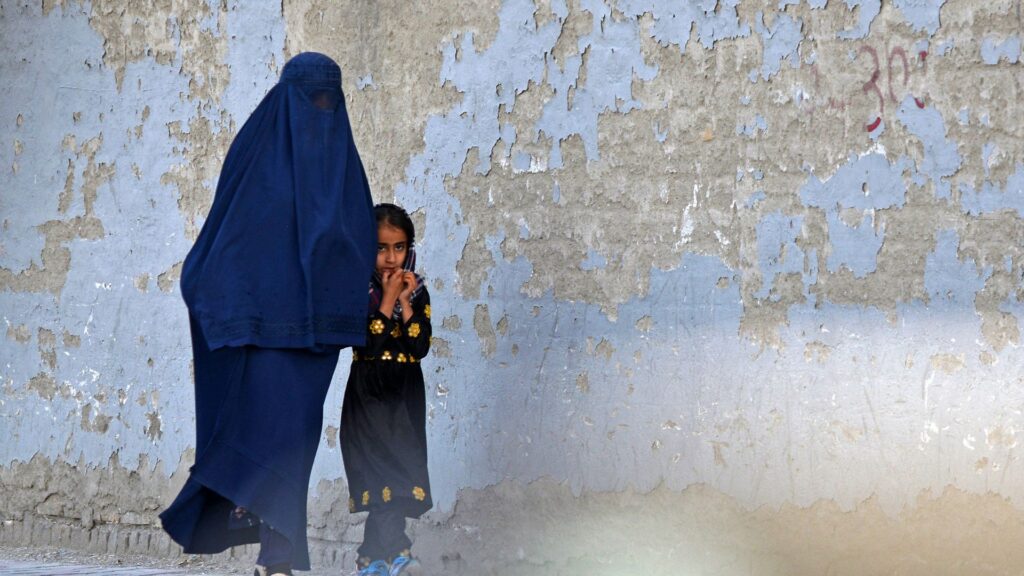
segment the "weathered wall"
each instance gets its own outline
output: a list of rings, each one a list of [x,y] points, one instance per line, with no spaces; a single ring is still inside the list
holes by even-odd
[[[493,573],[713,573],[717,574],[1018,573],[1024,522],[1024,470],[1015,449],[1024,422],[1019,319],[1024,315],[1024,127],[1021,95],[1024,22],[1020,0],[817,0],[672,2],[657,0],[474,0],[458,2],[167,0],[155,2],[0,1],[0,311],[6,324],[0,372],[0,538],[66,541],[57,528],[42,536],[28,524],[72,522],[95,531],[127,526],[154,536],[141,551],[174,553],[151,526],[191,463],[192,403],[186,318],[176,283],[180,266],[209,206],[221,159],[235,131],[273,82],[288,54],[319,50],[339,60],[356,137],[377,199],[395,199],[415,213],[438,326],[433,353],[427,360],[432,479],[439,509],[415,529],[427,564],[455,569],[481,562]],[[313,478],[312,528],[322,564],[348,561],[360,527],[342,511],[347,497],[337,442],[344,360],[327,404],[324,440]]]

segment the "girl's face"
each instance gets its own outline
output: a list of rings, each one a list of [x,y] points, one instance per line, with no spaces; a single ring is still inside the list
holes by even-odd
[[[376,272],[381,275],[401,271],[408,251],[408,245],[406,233],[401,229],[386,223],[381,223],[378,228],[378,248],[376,264]]]

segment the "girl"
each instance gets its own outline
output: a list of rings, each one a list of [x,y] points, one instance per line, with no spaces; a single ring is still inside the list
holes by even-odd
[[[431,334],[429,295],[421,277],[415,274],[414,226],[407,213],[394,204],[379,204],[374,209],[378,230],[378,248],[375,272],[370,283],[370,305],[366,346],[353,348],[353,360],[345,393],[341,422],[342,453],[351,496],[349,506],[352,512],[368,512],[358,563],[360,576],[387,576],[419,574],[420,566],[410,555],[411,541],[405,533],[406,517],[417,518],[432,507],[428,475],[425,418],[425,392],[420,360],[428,353]]]

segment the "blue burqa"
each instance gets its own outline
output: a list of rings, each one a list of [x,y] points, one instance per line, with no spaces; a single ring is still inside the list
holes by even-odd
[[[367,180],[354,143],[340,84],[341,70],[329,57],[305,52],[287,62],[279,83],[269,92],[238,133],[225,159],[212,207],[198,239],[184,262],[180,288],[189,311],[194,360],[197,437],[195,463],[178,497],[160,516],[166,532],[189,553],[217,553],[231,546],[259,541],[267,527],[288,540],[291,568],[309,570],[306,505],[310,473],[322,430],[323,404],[342,346],[364,344],[366,331],[367,279],[371,277],[376,257],[376,227]]]
[[[304,52],[286,63],[279,83],[269,92],[236,136],[225,159],[213,204],[196,243],[183,263],[181,291],[191,314],[197,319],[212,350],[225,346],[308,347],[316,344],[361,345],[365,339],[366,282],[374,270],[377,236],[371,198],[364,170],[354,143],[340,85],[341,70],[328,56]]]

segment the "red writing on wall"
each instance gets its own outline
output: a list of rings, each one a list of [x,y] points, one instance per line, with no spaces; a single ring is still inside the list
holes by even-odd
[[[870,57],[870,69],[867,77],[859,87],[859,92],[877,101],[877,108],[873,120],[865,124],[866,131],[873,132],[881,125],[887,102],[895,104],[908,94],[909,85],[913,71],[911,60],[904,48],[898,46],[890,48],[887,53],[880,54],[877,49],[869,45],[860,46],[858,53]],[[846,110],[854,96],[847,98],[828,97],[825,108],[837,110]],[[927,51],[921,49],[918,53],[918,63],[922,72],[927,73]],[[816,89],[819,85],[820,73],[817,64],[812,66]],[[919,108],[924,108],[924,100],[915,96],[914,101]]]

